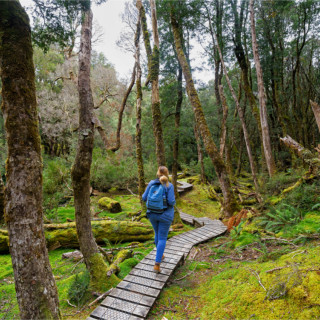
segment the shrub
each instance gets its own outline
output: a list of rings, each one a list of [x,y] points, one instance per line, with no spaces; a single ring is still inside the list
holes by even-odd
[[[71,164],[66,159],[62,158],[54,158],[46,161],[46,158],[44,162],[43,179],[43,197],[44,207],[47,212],[54,208],[58,207],[59,205],[64,203],[68,200],[68,196],[72,195],[71,188],[71,179],[70,172]]]
[[[68,297],[70,301],[71,302],[75,304],[79,307],[80,306],[85,302],[88,289],[90,281],[90,276],[87,270],[84,272],[76,275],[74,278],[73,282],[72,282],[68,291]]]

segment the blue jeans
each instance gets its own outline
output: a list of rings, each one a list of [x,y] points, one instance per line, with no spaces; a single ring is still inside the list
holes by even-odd
[[[153,227],[155,234],[155,243],[157,251],[156,252],[156,257],[155,262],[160,263],[161,263],[162,256],[164,252],[166,244],[168,234],[171,223],[172,222],[166,221],[164,221],[160,214],[156,214],[152,213],[148,215],[148,217]]]

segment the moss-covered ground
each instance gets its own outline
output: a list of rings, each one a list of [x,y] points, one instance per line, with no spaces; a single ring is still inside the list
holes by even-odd
[[[83,306],[87,305],[96,298],[90,293],[78,303],[72,302],[68,293],[76,277],[82,278],[86,271],[83,261],[75,261],[62,258],[62,254],[74,250],[62,248],[49,252],[49,257],[58,290],[61,310],[64,319],[86,319],[97,305],[82,310]],[[140,210],[140,204],[137,196],[122,194],[118,194],[116,190],[112,192],[99,194],[99,196],[91,197],[91,211],[94,218],[108,218],[118,220],[132,220],[132,216]],[[0,305],[0,319],[18,319],[18,307],[15,295],[14,280],[11,258],[8,253],[7,255],[0,255],[0,294],[1,298]],[[122,280],[139,261],[143,259],[154,247],[153,241],[148,241],[141,243],[109,243],[106,238],[106,245],[101,247],[107,250],[135,245],[136,247],[132,248],[132,257],[126,260],[120,264],[120,271],[117,276]],[[70,203],[54,210],[45,217],[52,223],[63,223],[75,220],[75,211],[71,199]],[[97,201],[103,196],[107,196],[121,203],[122,212],[118,213],[111,213],[100,208]],[[192,229],[192,227],[185,225],[183,229],[169,232],[169,237],[173,236]],[[143,217],[142,221],[149,224],[148,220]],[[115,256],[118,251],[116,249],[113,255]],[[78,287],[81,285],[80,280]]]

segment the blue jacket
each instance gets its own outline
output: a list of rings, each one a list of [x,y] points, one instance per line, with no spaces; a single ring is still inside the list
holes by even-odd
[[[168,187],[165,186],[166,190],[167,198],[167,203],[168,207],[160,216],[163,220],[172,222],[174,217],[174,206],[176,202],[175,200],[174,189],[173,185],[170,182]],[[142,194],[142,199],[145,203],[147,200],[149,191],[152,185],[156,184],[160,184],[159,178],[154,180],[150,181],[143,195]],[[148,211],[147,209],[147,217],[151,214],[155,214],[155,215],[159,216],[159,214],[154,213],[150,213],[149,209]]]

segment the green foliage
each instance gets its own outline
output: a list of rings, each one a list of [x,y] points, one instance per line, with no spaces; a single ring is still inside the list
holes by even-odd
[[[45,158],[44,164],[43,177],[43,194],[44,208],[48,211],[54,208],[58,207],[58,205],[67,202],[72,193],[71,190],[70,163],[65,159],[61,158],[47,159]]]
[[[311,184],[304,183],[290,192],[286,197],[285,202],[288,203],[293,206],[304,212],[310,211],[315,204],[320,201],[320,179],[317,179],[316,181]]]
[[[91,183],[93,188],[97,189],[101,191],[106,191],[112,187],[121,188],[125,188],[129,185],[135,185],[137,182],[137,166],[136,161],[134,157],[129,157],[123,158],[119,160],[114,154],[106,154],[105,151],[98,148],[94,148],[93,153],[93,160],[91,170]]]
[[[301,173],[297,171],[291,170],[286,171],[288,172],[280,172],[275,175],[271,178],[270,178],[264,183],[261,186],[263,192],[269,195],[279,195],[283,190],[287,188],[293,184],[301,177]]]
[[[286,227],[291,226],[296,224],[303,219],[303,215],[300,210],[292,206],[285,204],[281,204],[277,208],[273,208],[262,217],[260,218],[259,225],[269,231],[274,232],[278,232],[282,229]]]
[[[68,291],[68,296],[70,301],[80,307],[83,303],[89,286],[90,280],[90,276],[88,271],[84,272],[76,275],[73,280]]]

